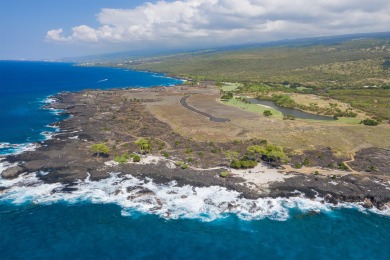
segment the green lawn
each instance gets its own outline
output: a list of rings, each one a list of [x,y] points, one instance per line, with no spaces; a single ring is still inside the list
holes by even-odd
[[[222,88],[222,90],[226,92],[235,91],[237,88],[242,86],[243,85],[242,83],[238,83],[224,82]]]
[[[271,118],[276,118],[281,119],[283,118],[283,114],[280,112],[272,108],[270,108],[256,104],[249,104],[233,98],[233,99],[228,100],[226,101],[222,101],[224,104],[236,107],[252,112],[263,115],[263,112],[266,110],[270,110],[272,114]]]

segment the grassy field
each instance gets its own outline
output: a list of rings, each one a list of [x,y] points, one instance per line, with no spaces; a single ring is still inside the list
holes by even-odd
[[[390,84],[390,70],[383,65],[390,55],[390,40],[371,40],[355,40],[333,45],[318,45],[303,47],[280,47],[258,48],[203,54],[183,56],[175,56],[151,62],[145,61],[133,68],[152,70],[185,77],[195,77],[201,79],[207,79],[219,81],[240,82],[246,81],[259,82],[298,82],[305,85],[310,85],[321,88],[329,87],[354,86]]]
[[[228,105],[236,107],[243,109],[247,111],[253,112],[258,114],[263,115],[264,111],[268,110],[271,111],[272,115],[270,118],[276,118],[281,119],[283,118],[283,114],[280,112],[272,108],[270,108],[263,106],[255,104],[246,103],[234,98],[226,101],[222,101],[222,103]]]
[[[360,109],[369,113],[376,116],[386,119],[390,119],[390,89],[337,89],[335,90],[330,90],[328,93],[330,97],[336,98],[350,104],[354,107]]]
[[[239,83],[224,82],[222,86],[221,87],[222,90],[226,92],[234,91],[238,89],[236,88],[242,87],[243,84]]]
[[[308,93],[330,97],[346,102],[354,108],[360,109],[374,116],[386,119],[390,119],[390,65],[390,38],[373,39],[358,39],[337,43],[322,45],[314,45],[290,47],[285,46],[254,48],[208,53],[202,53],[179,55],[142,60],[131,66],[133,69],[157,71],[181,77],[190,78],[196,80],[213,80],[219,82],[240,82],[225,84],[221,83],[223,91],[232,91],[241,90],[241,93],[255,93],[261,91],[280,91],[288,93]],[[377,89],[366,89],[376,85]]]

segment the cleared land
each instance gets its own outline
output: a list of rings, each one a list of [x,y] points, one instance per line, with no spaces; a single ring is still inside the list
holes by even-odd
[[[203,86],[168,88],[160,92],[130,92],[125,95],[128,99],[152,99],[156,101],[146,103],[148,110],[160,120],[168,124],[177,132],[186,137],[199,141],[218,141],[225,142],[233,140],[247,140],[252,138],[265,139],[271,143],[295,150],[298,154],[304,150],[322,147],[329,147],[338,154],[348,157],[352,153],[366,147],[373,147],[390,148],[390,124],[384,124],[374,127],[347,123],[342,120],[333,122],[322,121],[288,120],[282,120],[280,115],[275,112],[274,116],[266,117],[261,114],[264,108],[256,105],[251,105],[240,107],[223,104],[220,100],[219,89],[213,85],[205,85]],[[223,118],[228,118],[231,122],[220,123],[212,122],[208,118],[187,109],[179,103],[184,94],[194,93],[188,101],[189,105],[201,111]]]

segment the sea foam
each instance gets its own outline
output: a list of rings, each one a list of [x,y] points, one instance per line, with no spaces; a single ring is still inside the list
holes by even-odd
[[[122,215],[131,215],[135,213],[155,214],[161,217],[169,219],[200,219],[204,221],[210,221],[233,214],[237,215],[239,218],[247,220],[268,218],[272,220],[285,221],[290,217],[290,211],[295,208],[304,213],[312,212],[325,213],[330,212],[335,208],[355,208],[363,212],[368,212],[360,204],[352,203],[344,203],[337,206],[323,202],[320,197],[313,200],[305,198],[301,195],[290,198],[260,198],[255,200],[242,198],[240,192],[232,191],[220,186],[202,187],[196,187],[189,185],[179,187],[175,181],[165,184],[157,184],[151,179],[141,180],[129,174],[123,175],[116,173],[111,173],[110,177],[97,181],[92,181],[89,177],[84,180],[79,180],[75,185],[68,187],[61,183],[46,184],[37,177],[40,173],[35,174],[25,174],[14,180],[5,180],[0,178],[0,187],[5,188],[0,196],[0,201],[17,204],[31,203],[36,204],[49,204],[61,202],[72,203],[116,204],[122,208]],[[390,210],[380,211],[372,208],[371,212],[390,216]],[[8,167],[3,164],[2,168]]]

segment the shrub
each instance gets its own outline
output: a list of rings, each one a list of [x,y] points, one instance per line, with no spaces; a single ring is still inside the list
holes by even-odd
[[[377,171],[377,167],[375,166],[369,166],[366,171],[367,172],[372,172]]]
[[[348,171],[349,169],[345,163],[342,162],[338,164],[338,168],[341,170],[343,170]]]
[[[256,162],[258,161],[250,160],[242,160],[240,161],[241,165],[241,168],[248,169],[248,168],[252,168],[256,167],[258,163]]]
[[[94,144],[91,146],[91,150],[95,153],[97,153],[99,155],[108,155],[110,151],[109,147],[107,145],[103,143],[98,143],[100,144]]]
[[[170,154],[168,152],[164,151],[163,150],[162,154],[165,158],[169,158],[170,156]]]
[[[126,163],[128,160],[130,156],[128,154],[124,154],[120,156],[116,156],[114,159],[115,162],[120,163]]]
[[[135,140],[135,144],[139,146],[140,152],[141,153],[143,154],[148,153],[150,152],[152,148],[151,143],[151,141],[149,139],[145,138],[141,138],[136,141]]]
[[[283,120],[294,120],[297,118],[295,116],[291,115],[283,115]]]
[[[131,157],[133,158],[133,162],[140,162],[141,158],[139,155],[135,154]]]
[[[220,172],[219,176],[220,174],[220,178],[221,177],[225,178],[226,177],[230,174],[229,173],[228,171],[222,171],[224,172]]]
[[[176,161],[175,164],[176,166],[180,166],[184,163],[181,161]]]
[[[272,116],[272,112],[269,110],[265,110],[263,113],[263,115],[267,117]]]
[[[228,92],[224,94],[221,98],[221,100],[226,100],[234,98],[233,97],[233,93],[232,92]]]
[[[230,165],[231,168],[238,169],[242,168],[243,169],[253,168],[258,165],[257,161],[254,160],[244,159],[241,160],[233,159]]]
[[[197,153],[199,154],[198,155],[201,157],[205,156],[203,155],[205,154],[201,151]]]
[[[314,175],[319,175],[319,173],[320,172],[316,171],[315,170]]]
[[[294,168],[299,169],[301,169],[303,165],[300,163],[298,163],[294,165]]]
[[[365,119],[363,120],[359,123],[365,125],[370,126],[375,126],[379,125],[380,121],[379,121],[375,119]]]
[[[193,153],[194,152],[193,148],[188,147],[188,149],[187,147],[185,153],[188,154]]]
[[[310,159],[309,158],[305,158],[303,164],[306,168],[307,167],[310,165]]]
[[[237,169],[241,168],[241,164],[239,160],[235,159],[233,159],[230,165],[231,168]]]
[[[182,169],[187,169],[189,167],[187,163],[183,163],[181,166]]]

